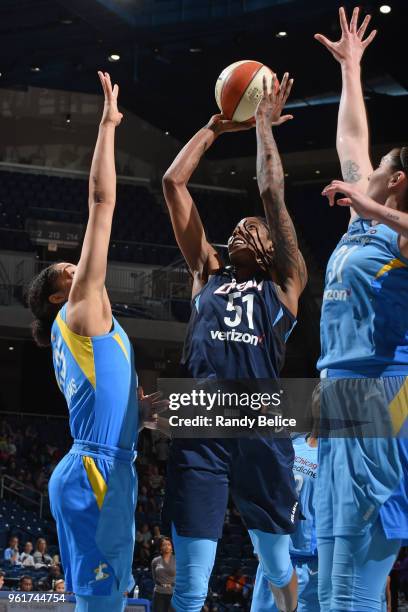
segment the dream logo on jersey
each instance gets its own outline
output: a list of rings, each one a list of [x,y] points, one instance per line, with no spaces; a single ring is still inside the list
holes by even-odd
[[[214,291],[214,294],[220,294],[224,295],[229,293],[234,290],[235,291],[243,292],[252,289],[257,289],[260,293],[263,289],[263,281],[258,282],[257,284],[256,280],[251,280],[240,283],[237,283],[236,279],[234,279],[230,282],[224,284]]]

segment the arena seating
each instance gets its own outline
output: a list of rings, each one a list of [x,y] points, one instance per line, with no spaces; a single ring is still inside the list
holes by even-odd
[[[45,537],[48,539],[55,534],[52,524],[49,520],[39,518],[36,513],[26,509],[13,501],[4,499],[0,501],[0,550],[7,547],[8,535],[11,533],[18,536],[21,542],[28,540],[36,539],[40,537]]]
[[[33,247],[25,230],[26,219],[36,219],[84,223],[87,217],[88,183],[86,179],[80,179],[19,172],[0,171],[0,238],[1,248],[26,251],[34,251]],[[119,183],[117,190],[117,206],[114,219],[110,255],[111,260],[165,265],[173,261],[178,254],[167,212],[161,194],[155,194],[145,186]],[[193,194],[209,232],[209,239],[215,242],[225,243],[235,222],[248,213],[248,199],[240,195],[214,191],[194,190]]]

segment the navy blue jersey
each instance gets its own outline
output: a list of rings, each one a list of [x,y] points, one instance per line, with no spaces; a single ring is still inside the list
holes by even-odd
[[[296,322],[295,318],[280,301],[273,281],[261,275],[242,282],[236,280],[232,269],[225,269],[212,276],[204,287],[193,299],[192,310],[182,357],[182,365],[189,376],[196,378],[240,379],[261,378],[265,379],[278,377],[284,363],[286,341]]]

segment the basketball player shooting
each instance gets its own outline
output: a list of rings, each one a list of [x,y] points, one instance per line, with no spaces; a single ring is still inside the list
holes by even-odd
[[[253,216],[241,219],[227,242],[231,267],[224,268],[216,250],[207,240],[205,230],[187,185],[202,156],[221,134],[251,128],[255,122],[235,123],[218,114],[186,144],[164,176],[164,192],[176,238],[193,278],[192,309],[182,360],[184,375],[193,378],[230,379],[277,378],[284,363],[285,343],[296,321],[299,297],[307,280],[305,264],[298,248],[296,233],[284,201],[284,173],[271,128],[287,121],[291,116],[282,116],[282,111],[294,82],[285,74],[280,87],[275,87],[275,78],[270,93],[265,80],[260,102],[256,112],[257,176],[266,219]],[[289,555],[289,534],[295,530],[298,517],[298,500],[292,471],[294,458],[293,446],[289,438],[255,438],[225,439],[174,439],[170,452],[166,496],[163,519],[171,527],[177,561],[177,574],[172,606],[176,612],[199,612],[204,604],[216,553],[217,541],[221,536],[229,491],[248,530],[263,571],[271,587],[279,610],[293,612],[297,605],[297,581]],[[231,329],[264,338],[257,344],[234,342]],[[221,330],[228,341],[222,342],[212,335],[211,330]]]

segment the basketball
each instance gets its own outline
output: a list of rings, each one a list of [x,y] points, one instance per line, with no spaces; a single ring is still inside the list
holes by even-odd
[[[220,110],[226,119],[242,122],[251,119],[254,115],[257,106],[263,90],[263,76],[267,78],[268,91],[271,91],[273,73],[271,69],[265,65],[257,61],[247,60],[243,60],[234,63],[225,68],[218,77],[215,88],[215,95],[217,104]],[[276,85],[278,88],[278,83],[276,80]]]

